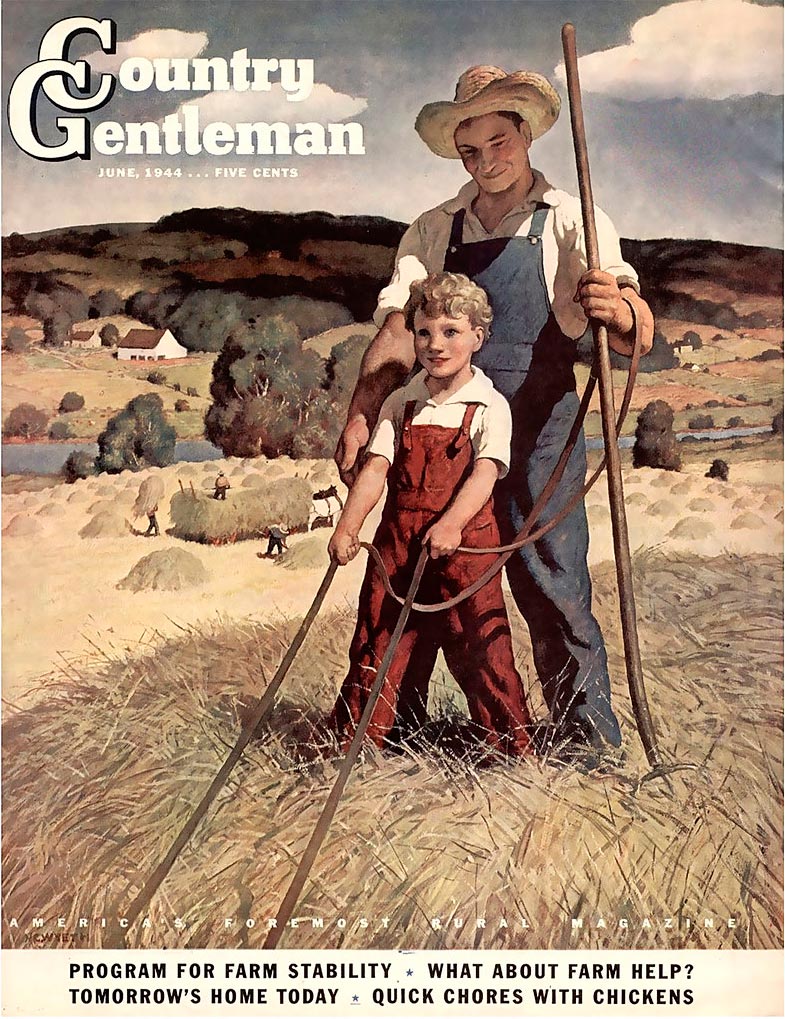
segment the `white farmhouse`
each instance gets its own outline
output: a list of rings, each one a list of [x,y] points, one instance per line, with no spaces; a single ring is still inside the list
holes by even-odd
[[[131,360],[150,361],[169,360],[187,357],[189,351],[177,341],[169,329],[132,329],[119,342],[117,350],[117,357],[121,360]]]
[[[102,344],[99,331],[94,329],[93,331],[78,331],[72,332],[68,338],[64,341],[64,346],[68,346],[85,349],[100,348]]]

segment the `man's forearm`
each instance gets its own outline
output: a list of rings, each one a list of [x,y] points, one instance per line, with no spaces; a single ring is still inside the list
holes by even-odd
[[[384,324],[371,342],[362,359],[359,377],[350,404],[348,418],[363,415],[371,428],[375,422],[382,404],[390,392],[401,385],[415,362],[414,348],[411,334],[406,328],[403,312],[391,312],[387,317]]]

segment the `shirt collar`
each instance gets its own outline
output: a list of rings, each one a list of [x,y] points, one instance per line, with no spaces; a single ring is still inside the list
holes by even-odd
[[[425,383],[428,374],[423,370],[416,375],[406,387],[408,397],[419,402],[429,403],[435,406],[443,406],[455,403],[478,403],[486,406],[490,403],[493,390],[493,385],[490,379],[476,366],[472,366],[472,379],[466,383],[457,391],[439,404],[434,403]]]
[[[541,202],[555,208],[559,203],[559,197],[556,191],[539,170],[533,169],[533,184],[524,201],[519,208],[519,211],[530,211],[534,205]],[[445,213],[452,215],[462,209],[469,209],[472,203],[479,193],[479,188],[474,180],[470,180],[463,186],[455,197],[444,204],[442,208]]]

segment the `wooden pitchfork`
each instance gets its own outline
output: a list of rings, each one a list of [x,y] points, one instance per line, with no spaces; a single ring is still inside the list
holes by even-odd
[[[638,635],[628,531],[625,511],[620,458],[615,429],[615,413],[607,327],[595,320],[592,324],[600,397],[602,426],[607,466],[608,488],[627,677],[635,719],[651,771],[641,781],[667,776],[671,771],[695,768],[695,765],[682,763],[665,765],[660,755],[644,684]],[[571,121],[589,269],[601,269],[599,253],[579,79],[574,25],[566,22],[561,30],[567,81]]]

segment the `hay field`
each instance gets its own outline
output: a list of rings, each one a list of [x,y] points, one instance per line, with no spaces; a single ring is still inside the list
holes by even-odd
[[[782,562],[778,555],[700,557],[651,551],[635,555],[635,570],[644,668],[664,758],[699,765],[664,781],[640,782],[648,767],[633,728],[623,676],[613,570],[607,563],[594,570],[596,609],[610,648],[615,700],[625,734],[625,757],[607,770],[586,774],[539,758],[477,772],[469,761],[434,743],[397,756],[369,751],[355,770],[283,944],[290,948],[517,948],[618,947],[772,948],[782,946],[781,726]],[[4,745],[4,906],[6,919],[18,916],[19,930],[4,929],[6,946],[98,947],[113,924],[160,858],[227,754],[254,699],[273,672],[297,624],[246,620],[184,630],[179,637],[162,639],[147,657],[113,656],[102,665],[50,683],[44,698],[7,718]],[[260,947],[339,766],[322,723],[342,674],[354,614],[347,605],[320,618],[290,673],[268,730],[260,732],[207,817],[129,938],[128,947]],[[456,699],[445,676],[435,676],[432,714],[454,715]],[[536,711],[541,709],[526,653],[520,663]],[[516,617],[517,647],[528,646]],[[33,915],[46,918],[43,929],[31,928]]]

